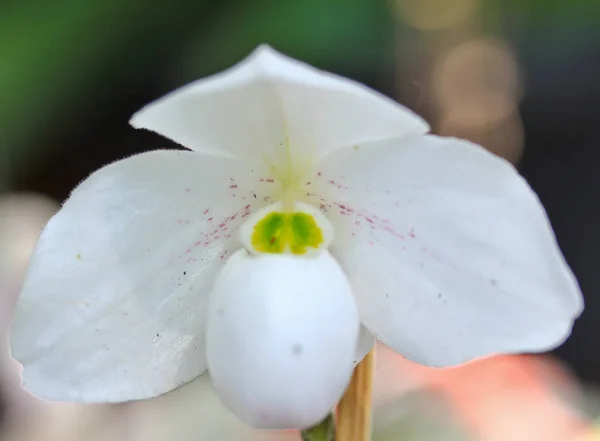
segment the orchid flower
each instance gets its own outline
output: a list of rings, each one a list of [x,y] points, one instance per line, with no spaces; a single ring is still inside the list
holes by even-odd
[[[261,46],[244,61],[224,72],[190,84],[143,108],[132,117],[131,125],[161,134],[190,150],[146,152],[103,167],[78,186],[43,231],[32,260],[13,319],[11,338],[12,355],[23,365],[23,387],[44,399],[83,402],[120,402],[155,397],[185,385],[208,370],[217,394],[243,422],[259,429],[306,428],[323,419],[344,393],[354,366],[378,339],[404,357],[429,366],[451,366],[491,354],[547,351],[564,341],[583,307],[581,292],[557,245],[552,229],[538,198],[510,163],[467,141],[430,135],[427,123],[406,108],[360,84],[314,68]]]

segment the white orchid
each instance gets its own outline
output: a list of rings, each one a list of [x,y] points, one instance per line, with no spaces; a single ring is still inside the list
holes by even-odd
[[[467,141],[428,135],[429,126],[411,111],[364,86],[294,61],[264,46],[233,68],[182,88],[139,111],[131,120],[132,126],[158,132],[192,151],[151,151],[105,166],[81,183],[44,230],[30,267],[12,325],[12,355],[23,364],[23,384],[34,394],[54,401],[115,402],[153,398],[186,384],[208,370],[219,396],[243,422],[258,428],[305,428],[325,417],[347,387],[354,364],[369,351],[376,337],[403,356],[430,366],[450,366],[493,353],[540,352],[562,343],[583,306],[578,284],[561,255],[547,217],[535,194],[508,162]]]

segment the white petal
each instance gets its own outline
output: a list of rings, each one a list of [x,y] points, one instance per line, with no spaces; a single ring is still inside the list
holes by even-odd
[[[79,186],[44,230],[32,260],[13,320],[11,336],[12,356],[24,365],[24,386],[36,395],[53,400],[97,402],[112,402],[146,398],[167,392],[196,377],[206,368],[204,352],[204,319],[208,290],[213,276],[225,261],[229,250],[238,248],[232,233],[269,192],[272,186],[261,185],[256,177],[262,171],[245,163],[188,152],[156,151],[119,161],[96,172]]]
[[[558,345],[569,335],[572,323],[582,310],[582,298],[576,280],[561,255],[547,217],[535,194],[509,163],[466,141],[426,136],[380,142],[367,148],[345,150],[329,157],[320,166],[321,174],[313,182],[317,192],[326,195],[321,202],[337,232],[331,250],[352,281],[363,322],[381,341],[412,360],[435,366],[452,365],[492,353],[543,351]]]
[[[184,146],[201,152],[224,156],[250,158],[262,157],[276,167],[285,170],[292,165],[297,166],[339,148],[384,138],[426,133],[429,129],[426,123],[407,109],[382,95],[358,83],[317,69],[282,55],[266,46],[261,46],[246,59],[224,72],[190,84],[145,107],[133,116],[131,123],[134,127],[152,130]]]
[[[315,257],[299,257],[289,254],[276,254],[253,256],[243,249],[232,256],[217,278],[211,295],[207,323],[207,361],[216,391],[240,419],[255,428],[276,429],[304,428],[316,424],[326,416],[340,398],[350,379],[359,335],[359,322],[358,313],[351,289],[346,277],[335,260],[326,251]]]
[[[359,338],[358,342],[355,356],[354,363],[356,365],[361,362],[366,355],[372,350],[376,342],[375,336],[365,327],[361,325]]]

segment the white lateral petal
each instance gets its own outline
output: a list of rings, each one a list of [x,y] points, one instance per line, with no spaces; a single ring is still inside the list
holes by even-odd
[[[204,352],[204,325],[207,296],[212,278],[225,261],[229,251],[238,247],[232,233],[254,209],[258,209],[273,187],[259,183],[260,169],[250,164],[188,152],[154,151],[116,162],[94,173],[78,187],[43,232],[32,260],[14,316],[11,333],[12,356],[24,365],[23,385],[36,395],[53,400],[93,402],[114,402],[152,397],[167,392],[196,377],[206,368]]]
[[[376,338],[365,326],[361,325],[358,343],[354,361],[355,365],[361,362],[366,355],[371,351],[376,343]]]
[[[312,180],[316,192],[326,196],[321,201],[337,233],[331,250],[352,281],[363,323],[385,344],[414,361],[433,366],[453,365],[493,353],[533,352],[546,350],[559,344],[569,335],[573,320],[581,313],[583,305],[580,290],[557,245],[549,222],[537,196],[509,163],[468,142],[454,139],[427,136],[385,141],[364,148],[344,150],[327,158],[320,166],[321,175]]]
[[[384,138],[426,133],[430,129],[423,120],[404,107],[384,96],[358,83],[320,70],[280,54],[264,44],[244,60],[226,71],[192,83],[143,108],[132,117],[131,123],[134,127],[148,129],[167,137],[184,146],[201,152],[232,157],[254,158],[258,155],[278,167],[295,166],[339,148]]]
[[[246,250],[240,250],[231,257],[215,281],[209,304],[206,340],[209,371],[216,391],[240,419],[252,427],[267,429],[303,429],[323,420],[341,397],[350,379],[354,364],[360,325],[357,308],[347,277],[327,251],[313,257],[300,257],[289,254],[264,254],[257,256],[250,255]]]

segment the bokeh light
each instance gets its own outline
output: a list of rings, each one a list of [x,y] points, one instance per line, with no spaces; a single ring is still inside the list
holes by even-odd
[[[459,25],[467,20],[474,15],[479,5],[479,0],[395,0],[394,4],[397,14],[410,25],[417,29],[424,31],[438,30]]]

